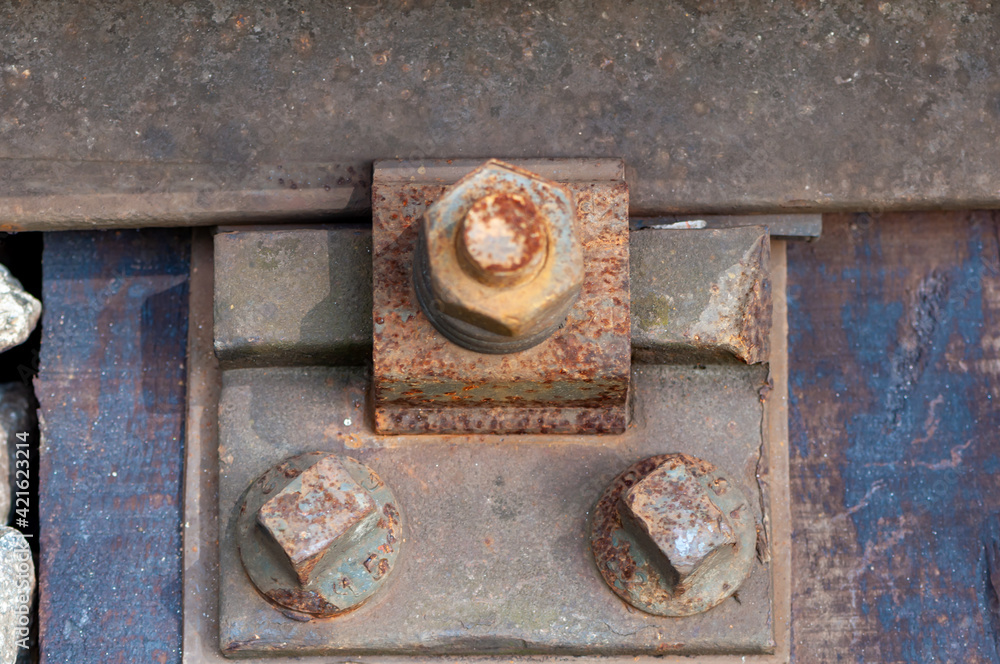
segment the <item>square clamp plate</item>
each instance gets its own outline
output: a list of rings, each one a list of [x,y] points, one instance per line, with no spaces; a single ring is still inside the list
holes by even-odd
[[[482,162],[451,163],[448,167],[428,168],[390,162],[376,163],[373,188],[374,370],[375,427],[381,433],[614,433],[624,431],[631,351],[629,305],[628,194],[622,161],[612,160],[540,160],[525,165],[525,169],[565,186],[575,198],[577,226],[583,246],[585,271],[581,295],[561,328],[537,346],[508,355],[484,355],[451,344],[432,326],[416,300],[413,283],[413,258],[422,214],[447,188]]]

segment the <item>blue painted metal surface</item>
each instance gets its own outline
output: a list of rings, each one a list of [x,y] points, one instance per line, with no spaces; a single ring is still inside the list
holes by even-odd
[[[997,216],[990,213],[891,214],[875,221],[867,215],[826,217],[823,238],[813,245],[789,245],[790,409],[794,579],[793,633],[796,661],[862,661],[895,662],[936,661],[997,662],[996,593],[986,552],[1000,537],[989,516],[1000,508],[996,474],[1000,468],[1000,268]]]
[[[39,511],[41,518],[40,638],[43,662],[179,662],[181,633],[181,513],[189,256],[189,232],[161,231],[47,233],[43,261],[44,332],[36,391],[40,402],[43,442],[40,465]]]

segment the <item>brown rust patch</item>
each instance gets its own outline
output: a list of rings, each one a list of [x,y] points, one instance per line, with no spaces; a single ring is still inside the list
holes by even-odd
[[[301,588],[294,589],[274,589],[264,594],[270,601],[280,607],[297,611],[319,617],[330,617],[341,614],[350,609],[343,609],[326,601],[319,593]]]
[[[642,536],[648,537],[666,557],[669,564],[677,572],[681,583],[720,547],[734,544],[735,538],[731,527],[704,487],[694,475],[694,470],[678,460],[672,460],[659,466],[623,495],[621,506],[625,508],[631,518],[625,521],[637,526]]]
[[[285,610],[329,617],[350,610],[364,602],[379,589],[397,558],[402,519],[391,491],[372,469],[350,457],[312,452],[293,457],[269,469],[250,485],[242,497],[236,524],[237,549],[247,575],[260,593]],[[260,491],[272,482],[283,486],[281,491],[269,498]],[[297,478],[286,485],[281,479],[293,468]]]
[[[328,456],[306,469],[261,507],[257,515],[257,521],[269,534],[287,556],[302,584],[308,584],[328,551],[338,542],[345,539],[374,513],[376,506],[370,494],[352,478],[337,457]]]
[[[764,235],[749,254],[745,269],[747,274],[754,275],[742,308],[741,333],[738,356],[749,364],[768,361],[770,351],[770,336],[772,324],[772,300],[770,278],[770,248],[769,235]]]
[[[426,434],[446,432],[461,432],[469,434],[491,434],[499,432],[514,434],[538,433],[543,434],[599,434],[620,433],[627,426],[626,413],[615,405],[582,407],[563,406],[559,407],[523,407],[505,406],[416,408],[408,405],[390,405],[378,410],[376,414],[376,425],[382,433],[403,433]]]
[[[495,356],[468,351],[447,341],[431,324],[416,301],[412,277],[414,249],[418,240],[417,228],[427,202],[437,200],[446,188],[438,182],[376,182],[375,191],[390,193],[382,203],[377,198],[373,213],[374,319],[381,322],[375,326],[373,387],[376,429],[381,433],[615,433],[623,431],[627,422],[626,404],[631,365],[627,192],[624,182],[569,182],[564,185],[573,195],[583,251],[584,276],[579,298],[561,329],[539,345],[514,354]],[[432,181],[435,172],[429,169],[425,177]]]

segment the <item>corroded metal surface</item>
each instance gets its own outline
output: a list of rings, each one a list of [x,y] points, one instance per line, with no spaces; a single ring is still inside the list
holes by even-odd
[[[85,227],[100,224],[217,223],[221,217],[246,220],[367,208],[371,160],[397,156],[417,162],[460,155],[536,156],[616,155],[627,159],[635,213],[951,208],[996,208],[1000,202],[996,146],[1000,139],[998,87],[1000,14],[987,2],[933,3],[919,0],[763,3],[636,0],[624,11],[616,3],[542,0],[526,7],[500,3],[381,1],[178,4],[136,0],[124,11],[118,3],[7,3],[1,11],[0,76],[0,217],[4,230]]]
[[[398,505],[391,491],[372,470],[350,457],[310,452],[283,461],[268,470],[250,484],[234,510],[229,528],[230,536],[238,542],[239,554],[247,574],[262,595],[296,619],[306,619],[310,616],[331,617],[353,610],[370,598],[385,582],[396,561],[402,539],[402,522]]]
[[[590,500],[553,503],[554,491],[538,491],[534,462],[524,462],[519,449],[508,455],[506,443],[495,437],[448,437],[438,458],[427,461],[433,471],[425,477],[405,458],[400,481],[382,466],[384,438],[370,435],[370,423],[358,430],[358,417],[365,418],[363,371],[352,370],[357,382],[336,379],[339,369],[317,374],[308,370],[280,370],[277,375],[268,370],[226,372],[241,379],[230,380],[224,410],[227,427],[253,412],[253,425],[225,436],[220,449],[211,418],[217,411],[217,399],[190,394],[185,444],[189,455],[185,468],[190,492],[185,502],[185,550],[192,560],[185,565],[185,664],[223,664],[230,660],[220,653],[218,619],[224,620],[224,632],[244,642],[243,661],[265,664],[273,661],[282,637],[307,639],[295,629],[281,630],[279,617],[248,586],[239,562],[213,524],[218,505],[215,488],[221,451],[224,483],[231,483],[238,495],[241,481],[248,481],[268,463],[316,444],[308,437],[329,435],[328,447],[361,458],[393,484],[397,494],[406,500],[409,528],[413,533],[412,509],[430,511],[429,529],[424,529],[423,519],[416,519],[421,538],[407,537],[405,555],[393,578],[399,582],[386,588],[386,601],[376,603],[373,617],[388,630],[396,619],[418,621],[416,627],[449,628],[438,619],[447,614],[466,622],[454,624],[449,633],[455,638],[474,639],[483,645],[480,655],[450,656],[448,661],[466,664],[491,664],[501,643],[482,636],[506,614],[515,615],[520,622],[533,615],[525,595],[509,589],[535,589],[526,579],[540,579],[539,593],[564,582],[568,575],[567,552],[578,551],[598,582],[591,586],[603,597],[611,596],[597,574],[578,523],[565,519],[555,521],[546,536],[568,545],[560,545],[561,559],[548,552],[539,540],[523,538],[524,504],[540,514],[570,514],[593,507]],[[757,599],[754,577],[739,593],[741,605],[764,612],[771,606],[770,620],[774,630],[774,654],[749,657],[734,654],[702,656],[707,664],[738,664],[753,661],[762,664],[787,664],[789,644],[789,540],[786,408],[784,334],[783,297],[776,297],[774,350],[769,365],[775,388],[768,392],[758,458],[752,447],[738,443],[741,437],[718,436],[730,425],[718,429],[709,423],[722,409],[712,405],[712,390],[699,380],[700,370],[678,380],[646,384],[648,367],[636,366],[635,384],[641,394],[663,395],[655,403],[639,397],[634,406],[638,415],[634,432],[618,439],[633,457],[615,460],[602,453],[608,439],[593,439],[587,448],[596,455],[592,470],[579,473],[578,487],[583,492],[600,492],[615,470],[646,454],[660,453],[628,442],[630,436],[639,436],[646,430],[678,431],[677,441],[695,430],[684,417],[676,423],[647,417],[644,412],[670,406],[663,414],[672,418],[680,408],[703,428],[702,436],[692,437],[687,451],[727,463],[745,491],[757,481],[772,524],[767,528],[772,560],[766,567],[771,583],[771,597],[763,603]],[[438,578],[457,578],[462,585],[449,595],[436,590],[436,578],[424,577],[438,607],[452,601],[457,608],[423,617],[412,603],[399,608],[394,601],[398,592],[406,601],[420,586],[406,576],[408,569],[428,570],[443,557],[430,542],[436,536],[453,536],[456,542],[476,543],[475,533],[488,533],[492,543],[479,558],[462,557],[467,574],[456,576],[450,568]],[[607,664],[657,664],[678,659],[659,655],[651,648],[650,654],[563,656],[548,654],[518,655],[518,662],[603,662]],[[715,624],[723,640],[710,646],[715,652],[739,650],[742,646],[732,635],[736,634],[753,639],[753,628],[738,613],[715,617],[728,610],[725,605],[703,615],[717,622],[699,627],[710,631]],[[463,478],[466,472],[456,472],[462,462],[476,473],[468,481],[489,488],[484,501],[451,501],[426,479],[445,482],[449,476]],[[731,367],[707,367],[707,373],[719,383],[726,413],[737,426],[742,422],[741,409],[759,401],[753,390],[744,399],[735,397]],[[192,354],[192,370],[196,372],[211,358],[211,275],[208,271],[208,311],[192,302],[192,309],[207,317],[207,326],[191,323],[192,335],[209,336],[203,343],[205,352]],[[424,642],[425,648],[414,656],[388,654],[388,647],[377,655],[352,655],[349,660],[367,664],[406,664],[424,660],[433,647]],[[581,612],[567,609],[543,613],[539,622],[550,616],[570,618],[561,625],[564,637],[579,631]],[[634,623],[611,619],[604,628],[634,634],[629,640],[645,648],[648,643]],[[681,651],[676,642],[684,641],[692,653],[700,645],[680,633],[659,652]],[[520,478],[519,468],[525,469],[526,479],[497,486],[490,470],[509,471],[508,478]],[[528,436],[526,442],[551,446],[566,442],[566,438]],[[330,664],[329,654],[299,657],[303,664]],[[302,623],[292,627],[330,631],[329,621]],[[267,393],[282,395],[293,411],[287,412],[269,400]],[[354,613],[337,619],[339,640],[348,641],[342,621],[354,621]],[[495,612],[483,614],[483,598],[493,595],[504,599],[492,603]],[[782,268],[773,272],[775,293],[784,293]],[[220,615],[217,604],[220,584],[229,600]],[[475,583],[483,581],[501,583],[501,595]],[[237,573],[218,573],[220,552],[224,570],[235,561]],[[453,514],[456,508],[478,510],[467,519]],[[406,478],[422,486],[411,491],[398,484]],[[255,654],[246,634],[262,636]],[[644,615],[619,604],[628,620]],[[772,251],[773,258],[784,258],[782,241]],[[684,623],[697,618],[663,619],[667,623]],[[197,278],[205,274],[204,264],[194,264]],[[746,454],[753,468],[733,460]],[[500,538],[495,525],[511,524]],[[725,439],[727,445],[739,445],[727,452],[718,447]],[[541,572],[541,565],[553,564],[552,572]],[[363,619],[368,611],[362,606],[356,617]],[[409,446],[414,441],[406,436],[398,440]],[[558,588],[572,597],[573,588]],[[579,604],[590,611],[598,604]],[[563,462],[545,462],[558,469]],[[209,238],[208,257],[211,268],[211,242]],[[308,421],[314,414],[318,420],[310,425]],[[230,500],[225,486],[223,500]],[[539,624],[535,635],[546,629]],[[595,624],[595,637],[602,627]],[[238,466],[252,465],[243,472]],[[399,633],[399,644],[407,636]],[[351,628],[365,630],[359,623]],[[523,529],[519,540],[516,529]]]
[[[305,470],[265,503],[257,513],[257,521],[282,549],[303,585],[313,582],[327,567],[321,563],[334,560],[348,548],[354,545],[357,537],[374,526],[376,507],[373,497],[355,480],[337,457],[328,455]]]
[[[539,344],[564,322],[568,311],[579,295],[584,275],[584,262],[572,195],[567,188],[500,161],[490,160],[449,188],[423,213],[413,275],[417,298],[426,316],[443,336],[461,346],[480,353],[513,353]]]
[[[632,345],[636,362],[733,362],[759,363],[767,361],[771,326],[770,249],[768,231],[760,226],[712,230],[677,230],[643,229],[630,234],[630,253],[636,278],[633,287]]]
[[[665,454],[641,460],[624,471],[611,483],[595,507],[590,536],[591,545],[598,568],[610,588],[633,606],[656,616],[689,616],[709,610],[737,592],[752,571],[757,549],[757,528],[751,505],[737,485],[711,464],[686,454]]]
[[[462,221],[456,239],[459,258],[467,269],[482,283],[494,285],[515,285],[533,277],[544,262],[548,247],[549,234],[546,220],[529,198],[513,193],[493,193],[474,202]]]
[[[445,164],[440,170],[428,167],[418,180],[392,162],[377,166],[373,220],[375,427],[382,433],[478,432],[609,433],[625,428],[630,363],[629,284],[627,193],[621,161],[591,162],[554,162],[544,177],[554,170],[575,201],[583,258],[584,280],[579,298],[568,314],[564,326],[540,344],[515,354],[490,356],[467,350],[450,342],[434,328],[416,301],[412,271],[420,217],[445,191],[445,185],[467,174]]]
[[[332,621],[295,622],[273,609],[249,584],[232,541],[222,537],[222,647],[232,655],[307,654],[355,658],[368,654],[377,663],[392,655],[498,656],[619,655],[762,653],[772,649],[771,565],[757,560],[737,599],[730,598],[710,611],[683,619],[659,617],[635,610],[608,589],[589,552],[588,527],[596,500],[618,473],[640,459],[681,449],[713,462],[727,464],[731,483],[753,498],[748,504],[756,520],[762,516],[757,478],[763,448],[761,390],[768,378],[765,367],[737,365],[705,367],[635,366],[632,423],[624,433],[610,436],[468,435],[390,437],[376,434],[367,415],[370,380],[363,368],[238,369],[225,371],[220,417],[220,499],[223,512],[229,514],[245,486],[266,467],[303,450],[317,449],[360,459],[391,486],[407,518],[404,547],[387,585],[371,602]]]
[[[666,557],[669,563],[678,573],[678,582],[682,583],[713,553],[722,546],[735,544],[736,540],[731,526],[722,511],[711,501],[705,488],[693,473],[705,474],[712,472],[703,461],[689,457],[663,463],[623,494],[621,504],[640,526],[642,534],[648,537]],[[710,484],[713,491],[725,486],[727,481],[720,479]]]
[[[371,231],[366,229],[246,227],[216,234],[216,348],[225,366],[248,366],[325,364],[363,365],[371,358],[372,328]],[[729,267],[740,262],[761,235],[760,229],[721,229],[713,231],[673,231],[648,228],[630,233],[630,270],[633,295],[631,304],[633,361],[702,362],[733,361],[730,318],[705,317],[708,328],[699,330],[699,347],[692,344],[690,329],[708,307],[715,289],[732,284],[719,277]],[[745,321],[755,329],[767,326],[767,308],[762,306],[758,318]],[[455,426],[463,426],[458,419],[474,422],[489,413],[467,413],[453,417]],[[566,414],[564,426],[569,426],[578,414]],[[453,178],[466,174],[456,167]],[[761,281],[762,294],[766,293],[767,281]],[[762,355],[765,345],[755,344]]]

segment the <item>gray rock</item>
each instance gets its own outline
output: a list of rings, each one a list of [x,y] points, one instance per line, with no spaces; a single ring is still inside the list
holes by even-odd
[[[27,339],[37,324],[41,313],[41,303],[35,298],[25,291],[19,281],[13,277],[5,266],[0,265],[0,352],[21,344]]]
[[[24,443],[16,437],[18,433],[33,431],[30,407],[29,387],[21,383],[0,384],[0,443],[5,446],[0,456],[0,524],[6,524],[9,520],[9,515],[13,494],[15,462],[19,442],[23,447]],[[24,441],[32,445],[33,440]]]
[[[35,570],[28,542],[19,531],[0,525],[0,664],[14,664],[18,659],[19,654],[26,654],[30,639],[31,608],[35,587]]]

